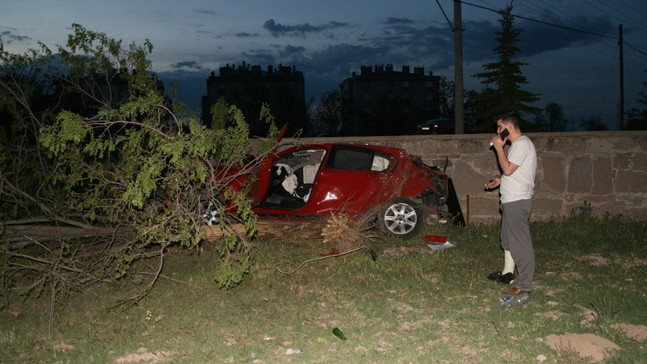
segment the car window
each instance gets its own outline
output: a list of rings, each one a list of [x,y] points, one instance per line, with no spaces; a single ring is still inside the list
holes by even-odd
[[[331,152],[331,156],[327,163],[327,168],[336,169],[356,170],[377,171],[386,171],[392,163],[389,157],[371,149],[346,146],[334,146]]]

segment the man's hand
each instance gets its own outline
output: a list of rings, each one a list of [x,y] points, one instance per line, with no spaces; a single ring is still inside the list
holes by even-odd
[[[505,139],[501,139],[498,133],[491,140],[493,148],[498,149],[503,149],[504,146],[507,140],[507,138]]]
[[[484,185],[486,191],[492,190],[496,188],[500,185],[501,181],[499,177],[492,177],[492,179],[487,183]]]

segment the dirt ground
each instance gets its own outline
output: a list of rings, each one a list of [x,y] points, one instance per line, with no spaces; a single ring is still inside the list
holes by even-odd
[[[581,334],[550,335],[545,338],[545,342],[553,351],[557,355],[576,355],[583,359],[593,363],[603,361],[617,350],[622,350],[617,344],[609,340],[593,334]],[[167,352],[150,352],[145,348],[141,348],[136,352],[120,357],[114,361],[121,364],[142,362],[151,363],[160,363],[168,361],[171,354]],[[637,341],[647,341],[647,325],[615,324],[615,328],[623,332],[630,338]],[[400,256],[410,254],[414,252],[432,254],[432,250],[425,247],[405,247],[401,246],[387,249],[382,252],[382,256]],[[604,265],[609,263],[608,258],[593,254],[579,259],[585,260],[594,265]],[[587,318],[582,321],[582,325],[589,325],[595,318],[595,313],[588,309],[582,308]],[[540,363],[547,361],[547,357],[541,355],[536,359]],[[647,265],[647,260],[633,261],[633,264]],[[556,315],[558,320],[559,311],[548,311],[546,315]]]
[[[621,349],[618,345],[608,340],[593,334],[567,334],[565,335],[550,335],[545,338],[547,344],[556,352],[571,351],[576,353],[583,358],[589,358],[591,362],[599,362],[603,360],[614,351]],[[635,325],[622,323],[615,325],[615,328],[625,333],[630,338],[637,341],[647,341],[647,326],[643,325]],[[605,265],[609,263],[609,259],[596,254],[591,254],[578,259],[593,265]],[[593,312],[586,313],[587,318],[581,323],[585,325],[596,318]],[[635,260],[631,264],[647,265],[646,260]]]
[[[583,358],[589,358],[591,362],[599,362],[603,360],[614,351],[621,349],[618,345],[608,340],[593,334],[567,334],[565,335],[550,335],[546,338],[546,342],[555,352],[572,351],[576,353]],[[642,325],[620,324],[616,327],[625,333],[628,337],[638,341],[643,341],[647,340],[647,326]]]

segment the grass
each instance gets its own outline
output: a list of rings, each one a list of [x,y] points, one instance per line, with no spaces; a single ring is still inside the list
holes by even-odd
[[[537,260],[537,268],[531,302],[515,309],[501,310],[498,297],[505,286],[485,280],[486,275],[502,267],[502,255],[498,247],[498,225],[485,225],[465,227],[443,226],[430,227],[410,242],[382,241],[366,243],[379,254],[375,262],[365,250],[341,257],[309,261],[291,274],[282,273],[326,252],[321,242],[283,243],[272,241],[254,241],[256,261],[254,271],[242,284],[230,290],[219,290],[211,280],[213,258],[207,245],[204,253],[176,251],[169,254],[164,278],[139,305],[125,309],[109,310],[118,299],[131,295],[139,288],[133,283],[107,283],[88,290],[57,307],[53,327],[49,331],[49,300],[12,301],[0,314],[0,362],[67,363],[94,363],[175,362],[198,363],[235,362],[270,363],[402,363],[423,362],[446,363],[535,362],[543,355],[547,362],[585,363],[569,346],[553,351],[544,341],[550,334],[593,333],[614,342],[622,348],[606,360],[615,363],[640,362],[645,356],[645,342],[635,341],[616,328],[618,323],[639,324],[647,323],[646,284],[647,250],[646,223],[619,217],[595,218],[581,213],[568,218],[531,224]],[[422,240],[422,234],[447,235],[456,248],[432,252]],[[332,333],[338,327],[348,340],[341,340]]]

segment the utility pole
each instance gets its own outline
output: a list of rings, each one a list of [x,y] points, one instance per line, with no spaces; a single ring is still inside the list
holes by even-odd
[[[619,107],[618,126],[618,130],[624,130],[624,72],[623,49],[623,25],[619,23],[619,53],[620,51],[619,60],[619,78],[620,98]]]
[[[455,93],[454,97],[455,119],[455,134],[464,134],[464,106],[463,102],[464,98],[463,81],[463,63],[462,40],[462,14],[461,7],[462,5],[460,0],[454,0],[454,44],[455,66],[455,76],[454,83]]]

